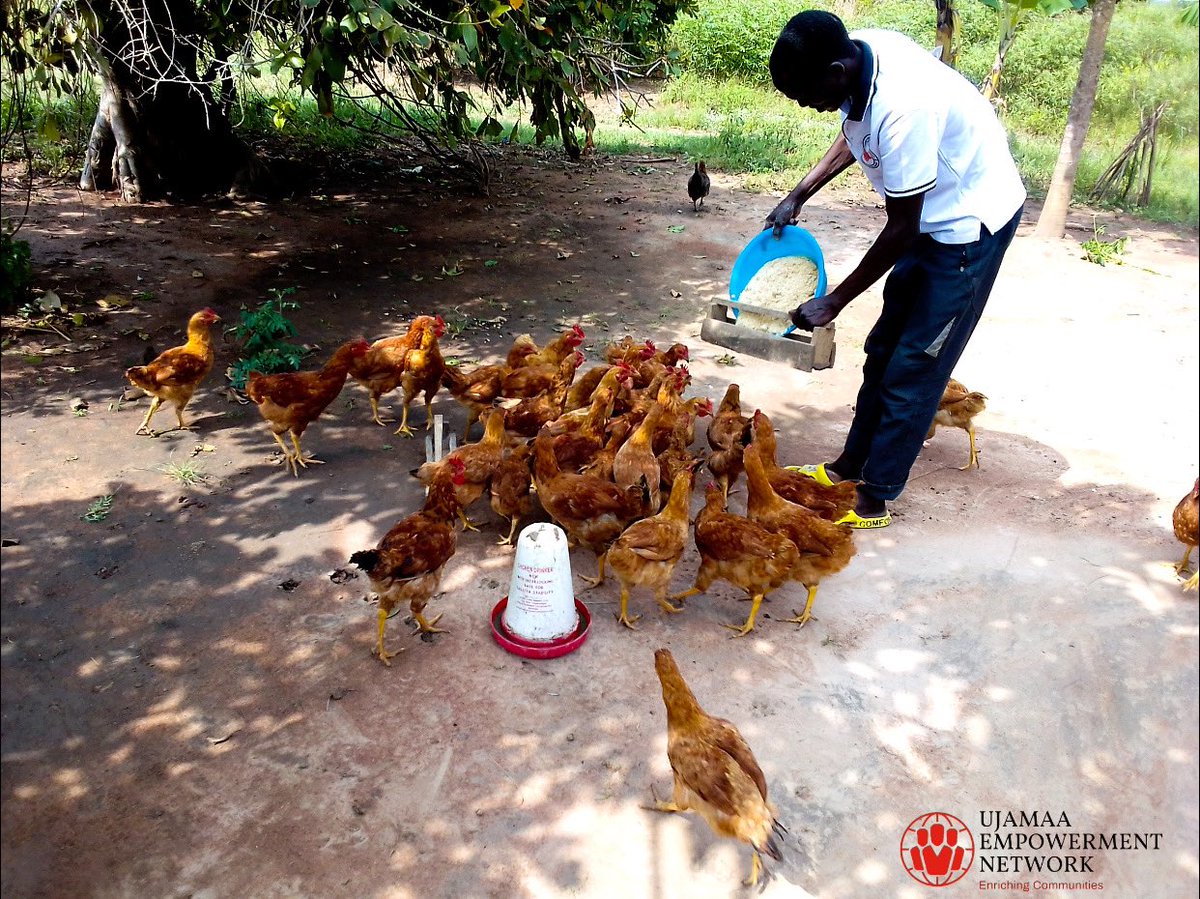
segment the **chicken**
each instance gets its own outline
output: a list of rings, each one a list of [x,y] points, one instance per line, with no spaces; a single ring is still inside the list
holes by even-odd
[[[686,345],[675,343],[666,350],[660,351],[656,350],[652,356],[639,362],[632,363],[635,370],[635,377],[634,386],[639,388],[647,386],[660,374],[673,372],[679,363],[688,361],[690,354]],[[690,380],[690,374],[688,374],[685,381],[681,380],[679,386],[680,393]],[[648,345],[653,348],[653,343]]]
[[[527,438],[535,436],[542,426],[557,419],[562,413],[565,396],[576,370],[582,359],[582,354],[576,352],[563,359],[559,366],[557,375],[544,392],[515,402],[515,404],[506,408],[506,428],[513,434]]]
[[[501,379],[501,395],[507,398],[533,398],[553,388],[558,381],[564,369],[564,365],[570,360],[574,360],[570,372],[571,377],[566,383],[562,400],[565,402],[565,389],[569,387],[575,372],[582,363],[584,358],[581,352],[576,351],[553,363],[539,363],[505,371]]]
[[[752,419],[753,442],[757,447],[771,486],[783,499],[803,506],[826,520],[836,522],[856,507],[856,482],[846,480],[827,487],[798,471],[781,468],[776,461],[777,445],[773,426],[769,418],[757,409]]]
[[[252,371],[247,378],[247,395],[259,408],[294,475],[298,475],[298,468],[312,464],[323,464],[322,460],[302,454],[300,439],[309,425],[316,420],[341,391],[353,360],[369,353],[370,346],[364,338],[341,345],[321,370],[266,375]],[[285,443],[282,436],[289,433],[294,453]]]
[[[533,509],[531,460],[532,452],[532,441],[516,446],[497,466],[489,483],[491,507],[497,515],[510,520],[510,528],[507,536],[498,541],[498,545],[511,545],[518,529],[521,519],[529,515]]]
[[[564,412],[571,412],[586,408],[590,403],[595,390],[604,377],[614,366],[606,364],[594,366],[582,375],[574,379],[569,389],[564,405]]]
[[[404,395],[402,415],[400,425],[394,433],[412,437],[413,431],[407,424],[411,404],[418,394],[423,394],[426,411],[426,431],[433,428],[432,400],[441,385],[445,364],[437,341],[445,332],[445,323],[439,315],[432,325],[423,329],[419,343],[405,354],[400,384]]]
[[[704,712],[684,680],[670,651],[662,647],[655,652],[655,664],[667,713],[667,753],[673,776],[673,796],[671,802],[656,801],[649,809],[666,812],[696,811],[718,835],[730,837],[750,845],[754,851],[751,872],[745,886],[756,886],[763,869],[762,854],[781,862],[782,856],[775,837],[782,839],[787,830],[777,819],[777,811],[769,800],[765,777],[749,746],[733,724]]]
[[[697,418],[710,416],[713,411],[712,401],[706,397],[695,397],[683,400],[676,391],[666,403],[664,414],[660,421],[653,438],[653,445],[656,453],[661,452],[672,443],[688,447],[695,441],[695,426]]]
[[[578,348],[585,341],[585,333],[580,325],[574,324],[535,353],[525,356],[520,363],[521,367],[545,364],[556,367],[567,356]]]
[[[652,445],[652,438],[665,408],[657,403],[651,406],[642,422],[635,428],[617,452],[613,462],[613,479],[617,486],[624,488],[632,487],[644,477],[649,487],[649,503],[646,514],[658,513],[661,503],[661,470]]]
[[[444,322],[440,317],[421,315],[414,318],[405,334],[381,339],[372,343],[369,352],[352,363],[349,376],[368,390],[373,421],[383,427],[391,419],[380,418],[379,398],[400,386],[408,353],[419,346],[425,331],[430,328],[444,328]]]
[[[656,352],[654,344],[648,340],[640,344],[636,343],[631,336],[627,335],[622,339],[607,346],[604,351],[604,357],[609,364],[617,364],[623,362],[630,365],[634,365],[652,358]]]
[[[589,584],[597,586],[604,581],[605,556],[610,546],[631,523],[642,516],[649,500],[649,489],[645,480],[625,490],[610,481],[583,474],[563,472],[556,459],[550,433],[543,427],[534,443],[534,482],[539,500],[552,519],[563,528],[574,543],[592,550],[597,555],[597,574],[595,578],[581,577]]]
[[[959,469],[964,471],[979,465],[973,418],[986,408],[987,397],[981,393],[968,391],[964,385],[951,377],[947,384],[933,421],[926,436],[927,440],[932,438],[939,426],[960,428],[967,431],[970,445],[968,463]]]
[[[811,610],[819,584],[824,578],[845,568],[855,553],[852,529],[823,519],[805,507],[785,500],[774,491],[767,478],[759,447],[753,442],[744,449],[743,460],[748,483],[747,516],[773,532],[784,535],[795,544],[800,553],[799,561],[792,571],[792,578],[807,587],[808,593],[805,609],[799,616],[787,620],[803,625],[811,618]]]
[[[464,478],[456,482],[456,492],[459,505],[459,515],[465,529],[478,530],[476,526],[466,515],[466,510],[482,496],[503,457],[506,443],[505,416],[503,410],[494,409],[485,414],[485,432],[480,441],[459,447],[440,460],[427,462],[412,470],[411,474],[429,487],[438,472],[455,465],[464,467]]]
[[[717,478],[723,493],[727,498],[730,487],[734,485],[742,473],[742,451],[750,436],[750,418],[741,413],[740,386],[735,383],[729,384],[718,409],[707,429],[707,441],[712,451],[707,462],[708,468]]]
[[[466,408],[468,413],[463,439],[467,439],[472,425],[501,395],[502,378],[508,370],[506,364],[480,365],[468,372],[463,372],[459,366],[447,365],[443,369],[442,383],[456,400]]]
[[[640,616],[629,617],[627,608],[631,589],[638,586],[650,588],[658,605],[667,613],[676,613],[682,610],[666,601],[667,586],[686,546],[689,530],[689,505],[693,473],[686,469],[675,476],[668,502],[659,514],[635,522],[624,530],[608,551],[607,560],[612,571],[621,583],[620,610],[617,621],[632,630]]]
[[[538,353],[540,349],[530,334],[523,334],[516,337],[506,356],[505,366],[510,369],[520,367],[528,357]]]
[[[1197,479],[1190,493],[1182,498],[1173,511],[1172,520],[1175,537],[1185,546],[1185,553],[1180,562],[1175,565],[1176,575],[1184,575],[1188,569],[1191,552],[1200,540],[1200,479]],[[1196,590],[1200,581],[1200,568],[1184,583],[1184,590]]]
[[[706,489],[705,506],[695,520],[695,541],[701,557],[701,563],[693,587],[669,598],[678,602],[694,595],[705,593],[716,580],[723,579],[746,592],[753,599],[749,616],[743,625],[723,625],[743,636],[751,631],[764,597],[788,581],[800,558],[798,549],[786,536],[774,533],[747,518],[726,511],[726,497],[718,485],[710,483]]]
[[[197,388],[209,374],[215,362],[215,352],[211,336],[211,326],[221,320],[214,310],[206,308],[191,316],[188,324],[186,344],[166,350],[145,365],[128,368],[124,374],[130,383],[153,397],[150,407],[135,434],[159,435],[148,427],[152,418],[166,399],[175,405],[179,430],[190,430],[184,420],[183,413]]]
[[[460,512],[455,489],[463,474],[463,465],[452,463],[434,478],[421,509],[393,526],[374,549],[355,552],[348,561],[367,573],[373,590],[378,594],[377,637],[375,652],[384,664],[390,666],[391,653],[386,652],[384,642],[386,621],[392,611],[407,599],[411,615],[422,633],[446,632],[436,627],[441,615],[428,622],[423,614],[428,601],[438,590],[445,565],[457,549],[457,532],[452,524]]]
[[[555,435],[554,442],[555,453],[561,466],[568,470],[577,470],[590,462],[606,443],[606,429],[609,424],[616,393],[623,379],[628,379],[628,366],[619,365],[609,368],[594,391],[590,406],[570,413],[565,413],[549,424],[549,431]]]
[[[609,425],[607,441],[601,449],[594,452],[590,460],[579,468],[580,473],[590,475],[608,481],[613,481],[613,467],[615,456],[630,434],[632,427],[626,419],[616,419]]]
[[[704,198],[708,196],[711,184],[710,176],[708,175],[704,161],[700,161],[695,164],[694,172],[689,178],[687,186],[688,194],[693,203],[694,210],[696,211],[703,206]]]

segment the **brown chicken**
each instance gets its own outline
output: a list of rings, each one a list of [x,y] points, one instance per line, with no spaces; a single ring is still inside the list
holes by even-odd
[[[572,381],[575,372],[583,361],[583,354],[576,351],[553,363],[539,363],[505,371],[501,378],[501,396],[508,398],[533,398],[551,389],[557,384],[568,361],[574,359],[573,364],[570,370]],[[565,389],[563,399],[565,402]],[[566,387],[570,386],[569,380]]]
[[[852,529],[823,519],[805,507],[785,500],[772,488],[766,474],[759,448],[753,442],[744,449],[743,458],[748,485],[747,516],[772,531],[785,536],[793,542],[800,553],[799,561],[792,571],[792,578],[809,589],[804,612],[795,618],[787,620],[803,625],[809,620],[817,589],[823,579],[844,569],[855,553]]]
[[[322,460],[302,454],[300,440],[307,427],[320,416],[341,391],[353,360],[366,354],[371,347],[364,338],[341,345],[321,370],[267,375],[251,371],[247,379],[247,395],[259,408],[294,475],[298,475],[299,468],[312,464],[323,464]],[[285,444],[282,434],[290,435],[292,449]]]
[[[443,371],[442,383],[456,400],[467,409],[468,415],[463,434],[464,442],[469,435],[472,424],[480,418],[484,411],[492,407],[501,394],[502,379],[508,368],[503,364],[482,365],[464,373],[459,366],[446,364]]]
[[[693,203],[694,211],[698,211],[697,200],[699,203],[699,207],[703,207],[705,197],[709,194],[711,183],[704,161],[698,161],[695,165],[694,172],[689,178],[687,185],[688,194]]]
[[[536,435],[542,426],[557,419],[562,413],[565,396],[577,368],[582,359],[582,354],[574,353],[565,358],[560,364],[556,378],[543,393],[523,399],[512,401],[516,405],[505,403],[506,427],[510,433],[521,437],[530,438]]]
[[[407,424],[411,404],[418,394],[423,394],[426,413],[426,431],[433,428],[432,401],[440,386],[446,366],[437,340],[444,334],[445,324],[439,315],[432,327],[425,327],[422,331],[420,342],[405,355],[400,383],[404,395],[401,422],[395,433],[411,437],[414,432]]]
[[[171,401],[175,407],[179,430],[190,430],[184,420],[183,412],[200,383],[208,376],[214,364],[215,352],[211,336],[211,326],[221,320],[212,308],[205,308],[191,316],[188,324],[186,344],[166,350],[145,365],[128,368],[124,374],[131,383],[153,397],[150,407],[135,433],[158,436],[149,426],[152,418],[164,401]]]
[[[502,459],[506,445],[505,416],[503,410],[495,409],[487,412],[484,419],[485,433],[479,442],[462,445],[437,462],[427,462],[412,470],[411,474],[427,486],[431,485],[438,472],[453,466],[461,466],[464,470],[463,478],[455,482],[459,509],[459,515],[465,529],[479,530],[466,514],[466,510],[482,496]]]
[[[457,549],[457,533],[453,524],[460,511],[455,491],[456,481],[462,477],[462,466],[452,464],[439,472],[431,485],[421,510],[403,519],[393,526],[374,549],[355,552],[348,561],[367,573],[373,590],[378,594],[377,637],[375,652],[384,664],[390,666],[391,653],[386,652],[384,642],[386,621],[392,611],[405,601],[409,603],[410,612],[421,632],[446,632],[436,627],[441,615],[428,622],[423,614],[428,601],[438,590],[445,565]]]
[[[673,371],[679,362],[686,362],[689,358],[689,351],[687,346],[679,343],[675,343],[665,350],[660,351],[656,349],[652,356],[634,365],[636,375],[635,380],[635,387],[644,387],[651,383],[658,374],[665,372]],[[647,342],[649,347],[653,347],[653,343]]]
[[[540,349],[530,334],[523,334],[516,337],[506,356],[505,366],[510,369],[520,367],[528,357],[539,353]]]
[[[609,364],[617,364],[621,362],[631,365],[635,365],[653,357],[657,351],[654,345],[650,340],[638,344],[631,336],[627,335],[622,339],[607,346],[604,351],[604,357]]]
[[[590,460],[586,464],[579,467],[580,473],[590,475],[608,481],[613,481],[613,467],[615,456],[630,434],[632,427],[626,419],[617,419],[609,424],[607,441],[601,449],[594,452]]]
[[[742,474],[742,450],[750,438],[750,418],[741,413],[740,386],[735,383],[730,383],[720,404],[707,429],[707,441],[712,451],[708,458],[707,466],[717,479],[726,498],[730,489]]]
[[[933,421],[925,439],[931,439],[939,426],[960,428],[967,431],[969,438],[969,456],[967,464],[959,469],[964,471],[979,465],[975,431],[973,418],[985,409],[987,397],[981,393],[968,391],[964,385],[951,378],[946,387]]]
[[[510,520],[510,528],[507,536],[498,541],[498,545],[511,545],[522,520],[532,512],[534,500],[531,492],[532,480],[531,461],[533,449],[531,441],[517,446],[498,464],[490,482],[490,495],[491,507],[497,515]]]
[[[373,421],[382,426],[394,419],[383,419],[379,414],[379,398],[400,386],[408,353],[419,346],[425,331],[431,328],[444,329],[444,322],[440,317],[421,315],[414,318],[405,334],[381,339],[372,343],[368,353],[354,360],[348,375],[368,390]]]
[[[553,520],[563,528],[574,543],[592,550],[597,555],[597,577],[580,577],[586,582],[596,587],[604,581],[605,556],[610,546],[631,523],[642,516],[649,500],[649,489],[645,481],[624,490],[612,482],[587,475],[562,471],[554,454],[551,436],[544,427],[534,443],[534,482],[539,501]]]
[[[828,521],[837,522],[856,506],[856,482],[846,481],[826,486],[799,472],[780,467],[776,461],[777,443],[773,426],[769,418],[757,409],[752,419],[753,442],[757,447],[771,486],[783,499],[803,506]]]
[[[723,491],[713,482],[706,487],[705,506],[695,520],[695,541],[702,559],[693,587],[669,598],[677,601],[706,592],[716,580],[723,579],[746,592],[753,601],[749,615],[744,625],[723,625],[743,636],[751,631],[764,597],[790,580],[793,570],[799,562],[800,555],[795,545],[786,536],[774,533],[747,518],[726,511],[726,501]]]
[[[649,502],[645,514],[656,514],[661,507],[661,470],[652,445],[652,437],[664,412],[664,406],[656,404],[650,407],[644,419],[632,432],[617,452],[613,464],[613,479],[618,487],[627,488],[634,486],[644,478],[649,487]]]
[[[607,560],[612,571],[621,583],[620,609],[617,621],[632,630],[640,616],[629,617],[627,609],[631,588],[646,587],[653,591],[655,600],[665,612],[676,613],[683,610],[668,602],[666,595],[668,585],[687,543],[689,528],[689,505],[692,482],[692,471],[683,471],[676,475],[667,504],[659,514],[635,522],[624,530],[608,551]]]
[[[655,651],[655,664],[667,713],[667,753],[673,775],[673,796],[670,802],[656,800],[649,809],[666,812],[696,811],[716,833],[749,844],[754,850],[751,872],[744,885],[755,886],[763,870],[762,854],[781,862],[782,856],[775,837],[782,839],[787,830],[777,819],[777,811],[769,799],[765,777],[749,746],[732,723],[705,713],[683,678],[671,653],[664,648]]]
[[[561,466],[567,470],[577,470],[590,463],[605,445],[607,439],[606,430],[609,424],[615,396],[623,378],[628,379],[629,370],[627,366],[619,365],[610,368],[595,389],[590,406],[573,412],[566,412],[549,424],[549,430],[554,436],[555,453]]]
[[[552,366],[556,366],[567,356],[578,348],[585,341],[585,333],[580,325],[576,324],[568,328],[560,335],[552,340],[544,347],[524,357],[519,364],[523,367],[545,364]]]
[[[1173,512],[1172,520],[1175,536],[1185,547],[1184,557],[1175,566],[1176,574],[1181,576],[1187,572],[1191,553],[1200,540],[1200,480],[1198,478],[1191,491],[1179,501]],[[1200,568],[1184,583],[1184,590],[1196,590],[1200,581]]]

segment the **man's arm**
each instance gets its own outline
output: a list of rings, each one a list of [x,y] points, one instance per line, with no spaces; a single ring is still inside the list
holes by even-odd
[[[767,227],[773,227],[776,238],[780,236],[784,225],[793,223],[797,217],[802,206],[823,187],[839,174],[847,169],[855,161],[844,135],[840,134],[825,155],[788,195],[766,218]]]
[[[898,198],[886,197],[887,220],[883,229],[855,268],[837,288],[823,296],[801,304],[792,314],[791,319],[796,326],[807,330],[828,324],[854,299],[864,292],[896,264],[920,234],[920,223],[924,193]]]

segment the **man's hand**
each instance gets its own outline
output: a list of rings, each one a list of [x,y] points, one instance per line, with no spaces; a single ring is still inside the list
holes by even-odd
[[[782,236],[784,226],[795,222],[799,214],[802,204],[794,195],[788,194],[767,217],[764,229],[773,227],[774,237],[778,239]]]
[[[792,312],[790,317],[793,324],[800,329],[810,331],[817,327],[825,326],[834,320],[843,308],[843,304],[837,301],[833,293],[804,302]]]

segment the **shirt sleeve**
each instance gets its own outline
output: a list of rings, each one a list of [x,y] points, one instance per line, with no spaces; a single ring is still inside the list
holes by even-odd
[[[890,115],[880,125],[877,131],[878,153],[885,195],[892,197],[907,197],[927,192],[935,186],[938,167],[938,149],[944,126],[940,116],[933,109],[916,109]]]

